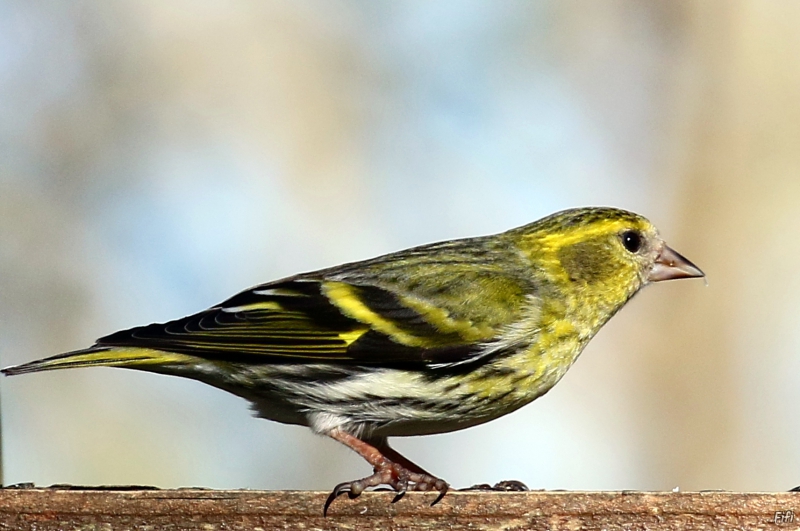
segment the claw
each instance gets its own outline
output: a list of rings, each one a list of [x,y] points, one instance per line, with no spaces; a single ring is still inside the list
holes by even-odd
[[[449,486],[445,483],[443,481],[439,480],[444,485],[442,486],[438,485],[434,485],[439,489],[439,494],[435,500],[431,503],[431,507],[436,505],[438,503],[443,499],[449,488]]]
[[[397,493],[393,499],[391,503],[395,503],[402,499],[408,490],[409,482],[406,472],[406,474],[401,473],[396,481],[392,483],[392,487],[394,488]],[[416,486],[412,487],[416,490]]]
[[[326,517],[329,507],[336,498],[338,496],[337,495],[334,490],[328,497],[324,505],[323,512],[323,516]]]
[[[352,500],[359,495],[352,492],[351,483],[345,483],[341,483],[335,487],[328,497],[324,505],[323,516],[327,516],[327,512],[329,507],[336,498],[344,493],[348,493],[348,495]]]

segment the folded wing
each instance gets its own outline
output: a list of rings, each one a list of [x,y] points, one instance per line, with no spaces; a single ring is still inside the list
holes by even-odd
[[[430,245],[265,284],[245,291],[206,311],[178,320],[121,331],[98,340],[97,347],[137,347],[192,355],[208,359],[260,363],[345,363],[365,365],[439,367],[466,363],[481,356],[520,315],[536,289],[528,277],[515,273],[526,270],[526,264],[515,264],[521,257],[514,249],[503,245],[488,246],[485,239],[478,238]]]
[[[419,302],[413,307],[391,292],[375,286],[360,286],[339,281],[291,279],[257,287],[241,293],[210,309],[184,318],[161,324],[152,324],[115,333],[97,340],[98,347],[133,347],[167,351],[223,361],[261,363],[309,363],[330,362],[372,365],[422,365],[463,362],[479,350],[475,332],[463,324],[448,327],[441,322],[441,308],[432,307],[429,313]]]

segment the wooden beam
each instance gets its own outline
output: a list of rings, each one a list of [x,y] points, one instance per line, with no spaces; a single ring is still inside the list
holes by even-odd
[[[687,493],[637,492],[451,492],[435,507],[429,505],[436,495],[431,493],[410,493],[397,503],[391,504],[392,492],[367,492],[355,501],[344,496],[334,502],[327,517],[322,517],[322,508],[328,492],[288,491],[256,491],[81,489],[51,488],[0,489],[0,529],[38,530],[95,529],[247,530],[310,529],[328,530],[411,529],[489,530],[528,529],[534,530],[621,529],[629,530],[740,529],[796,529],[800,523],[800,493],[761,493],[695,492]]]

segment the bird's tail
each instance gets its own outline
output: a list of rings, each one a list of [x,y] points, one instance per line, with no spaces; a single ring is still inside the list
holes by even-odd
[[[185,362],[187,357],[179,354],[149,349],[126,347],[113,347],[97,345],[86,349],[73,351],[16,366],[5,368],[1,372],[6,375],[15,375],[43,371],[67,368],[78,368],[96,366],[124,367],[144,369],[148,366],[156,366],[173,363]]]

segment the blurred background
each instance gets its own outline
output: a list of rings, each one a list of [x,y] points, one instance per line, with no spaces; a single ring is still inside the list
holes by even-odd
[[[513,478],[546,489],[715,489],[781,491],[800,483],[800,260],[800,3],[793,1],[415,1],[92,1],[60,3],[0,0],[0,362],[5,366],[91,345],[95,338],[122,328],[178,317],[204,309],[253,284],[432,241],[500,232],[567,207],[610,204],[643,213],[655,223],[670,244],[705,269],[709,282],[687,281],[649,287],[605,327],[561,383],[543,399],[495,422],[453,434],[394,440],[397,449],[458,487]],[[5,484],[20,482],[324,490],[370,472],[361,459],[344,447],[299,428],[251,418],[245,401],[190,380],[99,367],[2,379],[3,466]]]

